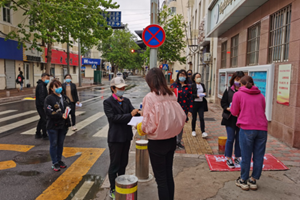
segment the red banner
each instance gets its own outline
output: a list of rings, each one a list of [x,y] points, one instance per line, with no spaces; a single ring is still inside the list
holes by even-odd
[[[63,51],[60,51],[52,49],[52,56],[51,63],[54,64],[67,65],[67,53]],[[76,54],[70,53],[70,66],[78,66],[78,55]],[[45,49],[46,59],[46,63],[47,61],[47,54],[48,52],[46,47]]]
[[[212,171],[240,171],[240,165],[236,165],[235,163],[235,167],[234,169],[230,169],[226,164],[226,160],[227,158],[223,155],[209,155],[207,154],[205,155],[210,169]],[[265,154],[264,158],[263,169],[265,171],[270,171],[277,170],[275,171],[282,170],[288,170],[288,168],[280,161],[271,154]],[[253,162],[252,160],[251,165],[251,169],[252,171]]]

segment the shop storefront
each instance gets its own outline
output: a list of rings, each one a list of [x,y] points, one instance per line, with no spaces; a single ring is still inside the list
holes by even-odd
[[[215,0],[210,4],[208,15],[208,30],[206,34],[209,37],[218,37],[217,88],[217,101],[219,101],[233,73],[238,70],[243,71],[254,78],[255,83],[263,93],[266,99],[266,113],[269,123],[268,132],[291,146],[300,148],[300,72],[299,68],[300,64],[300,50],[299,46],[300,38],[298,27],[300,27],[300,17],[297,13],[300,8],[300,3],[296,0],[279,1],[271,0],[262,0],[258,1],[246,0],[237,0],[233,1],[225,0]]]
[[[18,49],[18,42],[11,40],[7,40],[6,42],[4,38],[0,38],[0,88],[1,90],[5,89],[9,89],[16,88],[16,78],[20,71],[24,70],[23,69],[23,54],[22,45],[20,49],[19,47]]]
[[[93,83],[94,79],[94,71],[99,70],[100,70],[101,59],[86,58],[82,58],[82,63],[81,72],[84,84],[85,83]]]
[[[78,55],[76,54],[70,53],[70,62],[69,60],[70,66],[70,71],[68,71],[67,64],[67,53],[64,51],[60,51],[53,49],[52,50],[52,54],[51,65],[50,74],[54,77],[61,81],[65,80],[64,79],[64,76],[69,73],[70,74],[72,75],[72,80],[74,83],[78,83],[78,59]],[[45,48],[45,52],[46,56],[47,56],[47,48]],[[47,57],[46,58],[46,63],[47,61]]]

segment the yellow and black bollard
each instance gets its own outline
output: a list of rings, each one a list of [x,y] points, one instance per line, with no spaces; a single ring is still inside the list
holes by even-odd
[[[115,200],[137,200],[137,193],[138,183],[138,179],[136,176],[130,175],[120,175],[122,176],[118,176],[115,181]]]
[[[225,136],[222,136],[218,137],[218,150],[219,154],[224,154],[225,152],[225,147],[227,139],[227,137]]]

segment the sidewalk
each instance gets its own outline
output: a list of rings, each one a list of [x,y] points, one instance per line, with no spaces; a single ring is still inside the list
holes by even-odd
[[[300,199],[300,150],[291,148],[269,135],[267,146],[267,153],[271,153],[291,169],[284,171],[263,171],[261,179],[258,182],[259,189],[256,191],[243,191],[239,188],[235,186],[235,181],[241,172],[210,172],[204,154],[208,153],[213,154],[218,154],[218,137],[223,135],[226,136],[226,132],[224,127],[220,125],[221,115],[221,110],[217,104],[209,104],[209,112],[205,113],[206,125],[206,131],[210,136],[205,140],[202,139],[199,128],[200,124],[198,120],[197,137],[192,137],[189,122],[185,127],[183,138],[185,150],[177,150],[174,158],[173,171],[175,186],[175,200],[198,200],[207,199],[216,200],[231,199],[235,200],[239,199],[252,200],[260,199],[261,200],[275,200],[279,199],[286,200],[295,200]],[[145,183],[138,183],[138,200],[158,200],[157,186],[155,180],[155,179]],[[129,161],[127,168],[126,174],[135,175],[135,145],[132,145],[130,150]],[[95,199],[100,200],[110,200],[108,193],[109,182],[106,177],[101,189],[96,195]],[[150,173],[153,174],[152,169],[150,164]]]
[[[12,89],[0,90],[0,103],[22,100],[23,98],[30,97],[35,97],[35,87],[27,88],[26,89],[24,86],[23,91],[19,91],[19,89]],[[78,87],[78,84],[76,84],[77,86],[77,90],[82,90],[90,88],[99,86],[100,85],[84,84],[81,86],[83,87]],[[109,83],[108,79],[103,79],[102,81],[102,85],[108,85]],[[9,96],[7,96],[7,93],[9,93]]]

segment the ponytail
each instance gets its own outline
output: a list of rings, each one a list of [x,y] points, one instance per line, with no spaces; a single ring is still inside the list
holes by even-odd
[[[242,77],[241,81],[240,79],[241,84],[245,86],[246,88],[251,89],[254,84],[253,78],[249,76],[245,76],[243,77]]]

